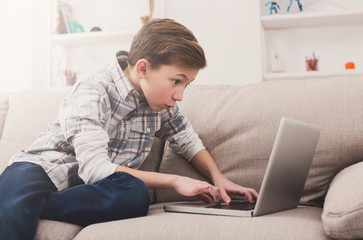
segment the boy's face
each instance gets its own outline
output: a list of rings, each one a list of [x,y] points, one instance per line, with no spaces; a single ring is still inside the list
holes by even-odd
[[[192,82],[195,78],[199,71],[199,69],[193,69],[189,68],[179,67],[175,65],[162,65],[156,69],[146,68],[145,78],[141,80],[140,85],[142,93],[148,102],[149,106],[155,111],[159,112],[165,109],[169,110],[170,108],[175,106],[176,101],[182,101],[183,97],[184,91],[188,84]]]

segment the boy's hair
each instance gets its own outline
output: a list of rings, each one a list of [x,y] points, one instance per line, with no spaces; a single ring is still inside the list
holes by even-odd
[[[133,39],[128,56],[128,61],[129,65],[134,66],[139,59],[144,59],[148,60],[152,68],[157,68],[161,65],[177,65],[188,68],[201,69],[206,66],[206,61],[204,51],[191,31],[184,26],[171,19],[153,19],[146,22],[135,36]]]

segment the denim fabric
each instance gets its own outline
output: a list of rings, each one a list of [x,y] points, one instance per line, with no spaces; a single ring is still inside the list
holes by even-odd
[[[83,226],[96,223],[134,217],[143,216],[147,214],[150,201],[150,195],[147,186],[140,180],[126,173],[120,172],[115,173],[91,185],[87,184],[79,185],[59,192],[41,166],[32,163],[22,162],[17,162],[6,168],[6,169],[0,176],[0,235],[2,239],[12,240],[13,239],[33,239],[35,234],[39,218],[67,222]]]
[[[57,192],[51,193],[45,206],[41,216],[42,219],[54,220],[66,222],[84,226],[101,222],[110,221],[147,215],[150,202],[150,193],[145,183],[129,174],[122,172],[117,172],[93,184],[86,184],[80,185]]]
[[[40,166],[31,163],[17,162],[6,168],[6,169],[0,177],[0,235],[2,239],[12,240],[13,239],[32,239],[36,231],[38,220],[44,205],[50,193],[57,190],[53,183],[50,180],[48,176]]]

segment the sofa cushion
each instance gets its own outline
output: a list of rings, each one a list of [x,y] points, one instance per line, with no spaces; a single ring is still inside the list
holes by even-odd
[[[5,121],[6,115],[7,115],[8,107],[9,93],[0,93],[0,140],[1,138]]]
[[[80,226],[62,222],[46,220],[39,220],[38,226],[34,239],[37,240],[43,240],[47,239],[56,240],[69,240],[74,239],[77,234],[81,231],[82,227]]]
[[[184,100],[180,104],[181,111],[187,116],[221,170],[228,178],[237,183],[247,187],[252,187],[259,191],[260,187],[276,135],[280,120],[283,116],[311,123],[322,127],[321,134],[301,200],[302,204],[322,206],[330,181],[340,170],[363,159],[363,92],[363,79],[357,78],[338,77],[329,79],[279,81],[263,82],[255,84],[240,86],[192,86],[185,91]],[[167,148],[163,157],[160,168],[160,172],[190,176],[201,179],[205,179],[196,172],[190,164]],[[157,190],[156,195],[158,202],[183,200],[186,199],[169,190]]]
[[[324,232],[321,221],[322,208],[306,207],[300,207],[296,209],[281,212],[260,217],[249,218],[247,217],[236,217],[218,216],[164,212],[162,209],[162,204],[157,204],[150,207],[148,216],[144,217],[130,219],[97,224],[86,227],[76,236],[75,240],[124,239],[147,239],[151,240],[170,239],[207,239],[211,240],[216,239],[264,239],[297,240],[301,239],[305,240],[328,239]]]
[[[339,239],[363,239],[363,190],[362,186],[363,180],[363,162],[351,166],[341,171],[333,180],[329,189],[325,200],[324,209],[322,216],[322,220],[325,232],[331,237]]]
[[[8,162],[12,155],[19,151],[27,148],[35,140],[39,133],[46,131],[49,123],[55,120],[61,100],[65,97],[68,91],[35,91],[27,90],[12,94],[9,99],[9,108],[4,127],[2,137],[0,143],[0,173],[4,170]]]
[[[9,102],[9,110],[6,119],[3,134],[0,143],[0,174],[5,168],[12,155],[19,151],[27,148],[35,140],[39,133],[46,131],[49,124],[56,119],[60,103],[64,97],[66,97],[68,90],[56,91],[34,91],[29,90],[11,94]],[[148,171],[157,171],[163,152],[164,142],[157,138],[152,146],[152,150],[148,157],[140,168],[140,169]],[[6,97],[0,97],[0,128],[1,126],[1,120],[2,112],[7,111]]]
[[[142,165],[140,166],[139,170],[157,172],[162,158],[163,153],[164,145],[165,142],[163,141],[159,138],[155,138],[150,153],[144,161]],[[151,201],[153,204],[156,201],[155,192],[153,189],[150,189]]]

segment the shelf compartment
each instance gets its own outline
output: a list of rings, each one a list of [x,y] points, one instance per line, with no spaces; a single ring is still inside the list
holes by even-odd
[[[261,19],[262,26],[266,29],[271,29],[292,28],[303,27],[326,26],[333,25],[350,24],[363,23],[363,12],[361,11],[359,12],[347,12],[325,13],[322,12],[318,13],[304,13],[282,14],[272,15],[266,16],[262,16]]]
[[[101,32],[103,31],[97,32],[77,33],[67,34],[63,34],[53,35],[51,38],[51,42],[66,47],[75,47],[80,46],[93,45],[109,43],[114,43],[119,40],[132,39],[137,32],[133,30],[127,30],[123,31],[117,31]]]

